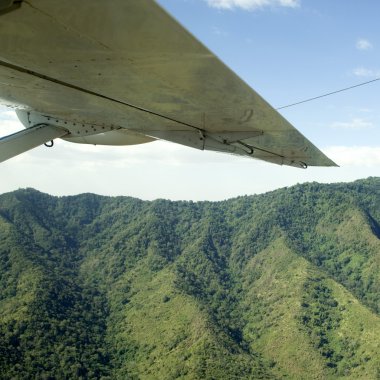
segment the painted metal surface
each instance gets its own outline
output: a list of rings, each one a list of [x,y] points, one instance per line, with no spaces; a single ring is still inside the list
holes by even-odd
[[[24,0],[20,8],[0,16],[0,103],[70,122],[124,128],[147,139],[160,138],[176,142],[190,141],[187,145],[200,149],[218,150],[257,158],[276,163],[297,166],[335,166],[332,162],[213,54],[151,0],[81,0]],[[193,133],[201,133],[218,142],[218,149],[209,144],[191,143]],[[229,141],[221,136],[229,133]],[[236,131],[236,139],[231,136]],[[252,136],[255,131],[261,132]]]
[[[44,124],[37,124],[37,125],[0,139],[0,162],[2,162],[28,150],[29,150],[62,136],[66,135],[68,131],[64,129]]]

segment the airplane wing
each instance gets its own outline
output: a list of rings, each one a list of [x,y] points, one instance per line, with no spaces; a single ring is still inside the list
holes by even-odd
[[[14,108],[26,128],[32,128],[27,135],[21,132],[10,138],[0,139],[0,162],[55,137],[78,143],[121,145],[137,144],[162,139],[204,150],[212,150],[251,157],[275,163],[299,167],[336,165],[331,161],[212,53],[152,0],[0,0],[0,103]]]

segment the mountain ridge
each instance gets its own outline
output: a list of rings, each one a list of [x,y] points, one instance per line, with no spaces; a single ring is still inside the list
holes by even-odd
[[[374,177],[350,183],[325,185],[314,183],[299,185],[254,196],[243,196],[219,202],[170,201],[166,200],[144,201],[129,197],[112,197],[83,194],[75,196],[53,197],[32,189],[26,189],[0,195],[0,363],[7,378],[60,378],[223,379],[295,378],[299,379],[380,378],[380,316],[380,245],[379,234],[380,212],[380,178]]]

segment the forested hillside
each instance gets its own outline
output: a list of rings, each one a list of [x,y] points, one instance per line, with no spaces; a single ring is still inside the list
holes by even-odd
[[[380,379],[380,178],[370,178],[352,183],[325,185],[314,183],[291,187],[256,196],[245,196],[221,202],[175,202],[160,200],[150,202],[126,197],[106,197],[89,194],[66,197],[54,197],[29,189],[0,195],[0,378],[5,379],[310,379]]]

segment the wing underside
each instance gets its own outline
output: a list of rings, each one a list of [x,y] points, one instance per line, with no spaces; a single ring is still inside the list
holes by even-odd
[[[152,0],[83,0],[79,2],[71,0],[29,0],[16,3],[8,0],[8,5],[20,6],[0,15],[0,96],[3,104],[24,110],[33,116],[67,123],[65,139],[77,142],[102,143],[101,132],[105,143],[127,140],[127,136],[138,143],[164,139],[200,149],[206,149],[253,157],[276,163],[297,166],[335,166],[331,161],[245,83]],[[75,125],[92,125],[94,130],[76,130]],[[121,132],[126,129],[130,134]]]

